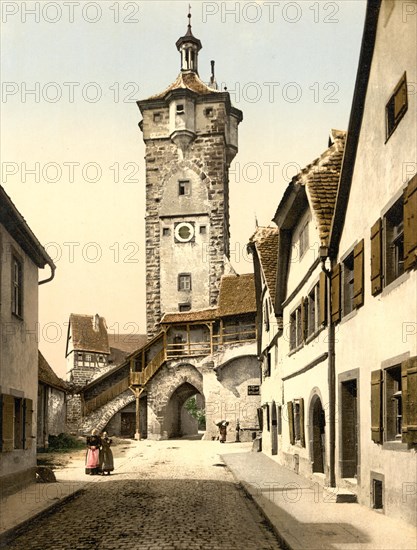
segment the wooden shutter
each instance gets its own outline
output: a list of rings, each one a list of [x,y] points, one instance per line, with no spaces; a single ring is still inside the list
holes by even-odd
[[[406,443],[408,434],[408,390],[407,379],[408,361],[404,361],[401,365],[401,379],[402,417],[402,442]]]
[[[32,430],[33,408],[33,401],[28,398],[24,400],[25,423],[24,432],[24,448],[29,450],[32,446]]]
[[[2,451],[5,452],[13,451],[14,447],[14,412],[15,402],[14,397],[9,395],[3,394],[2,397]]]
[[[290,441],[291,445],[294,445],[295,441],[294,428],[294,420],[293,409],[293,405],[292,401],[291,401],[287,403],[288,412],[289,432]]]
[[[300,435],[300,442],[303,447],[305,447],[305,440],[304,419],[304,399],[300,397],[299,402],[299,419],[300,427],[299,425]]]
[[[397,122],[398,117],[407,106],[407,89],[406,78],[405,73],[401,80],[398,88],[395,93],[394,98],[394,112],[395,122]]]
[[[364,238],[354,247],[354,287],[353,306],[357,308],[361,307],[364,303]]]
[[[376,443],[382,443],[382,370],[371,371],[371,424],[372,440]]]
[[[301,325],[302,341],[305,341],[307,336],[307,320],[308,322],[307,310],[308,298],[303,297],[301,300]]]
[[[382,289],[382,231],[381,233],[382,225],[382,220],[380,219],[371,227],[371,292],[373,296],[377,295]]]
[[[319,325],[325,325],[327,321],[327,279],[326,274],[322,271],[319,277]]]
[[[414,266],[417,262],[417,175],[415,175],[408,184],[408,185],[404,193],[404,268],[406,270]]]
[[[341,265],[337,264],[332,270],[331,281],[331,314],[332,322],[335,323],[339,322],[341,317],[340,283],[341,281]]]
[[[403,439],[408,443],[413,444],[417,444],[417,357],[413,357],[402,363],[402,377],[403,385],[402,389]],[[404,386],[404,378],[406,378],[405,383],[405,389]]]

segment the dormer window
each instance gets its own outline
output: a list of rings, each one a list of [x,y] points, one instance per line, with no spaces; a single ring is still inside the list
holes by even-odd
[[[184,112],[184,104],[177,104],[176,107],[176,113],[179,114],[184,114],[185,110]]]
[[[156,123],[158,123],[162,121],[162,114],[159,112],[153,114],[153,121]]]

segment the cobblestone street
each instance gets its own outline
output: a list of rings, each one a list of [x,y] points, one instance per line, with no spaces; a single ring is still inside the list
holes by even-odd
[[[91,476],[83,492],[48,516],[33,522],[26,532],[9,544],[7,548],[20,549],[58,550],[65,549],[78,550],[92,548],[103,550],[118,549],[164,550],[169,549],[189,550],[276,549],[280,547],[273,533],[253,503],[236,483],[217,453],[225,453],[236,448],[233,444],[220,445],[218,441],[169,440],[160,442],[144,441],[134,444],[127,450],[126,457],[116,459],[116,471],[109,477]],[[80,460],[72,474],[82,476],[82,464]]]

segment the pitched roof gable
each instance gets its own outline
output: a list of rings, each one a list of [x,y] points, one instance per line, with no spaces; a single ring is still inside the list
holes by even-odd
[[[104,317],[98,317],[98,325],[96,330],[94,324],[95,316],[91,315],[77,314],[70,314],[70,329],[72,337],[72,343],[74,350],[81,351],[88,351],[96,353],[110,354],[109,342],[106,323]]]
[[[267,286],[271,297],[275,296],[278,261],[279,231],[277,227],[258,227],[249,241],[255,245],[258,254],[261,267],[264,274]]]
[[[64,391],[68,391],[68,384],[62,379],[58,377],[44,357],[38,349],[38,380],[42,383],[58,389]]]

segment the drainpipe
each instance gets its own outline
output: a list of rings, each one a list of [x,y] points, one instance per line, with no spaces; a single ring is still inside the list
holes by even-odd
[[[329,483],[330,487],[336,487],[335,464],[335,407],[336,395],[335,372],[335,326],[332,320],[331,287],[331,263],[327,247],[321,246],[320,252],[321,267],[326,276],[328,282],[327,287],[327,310],[328,332],[328,378],[329,400]],[[330,264],[327,268],[326,263]]]
[[[53,260],[51,260],[47,262],[51,270],[51,275],[47,278],[38,282],[38,284],[39,286],[43,284],[47,283],[53,280],[55,273],[56,267],[52,261]]]

